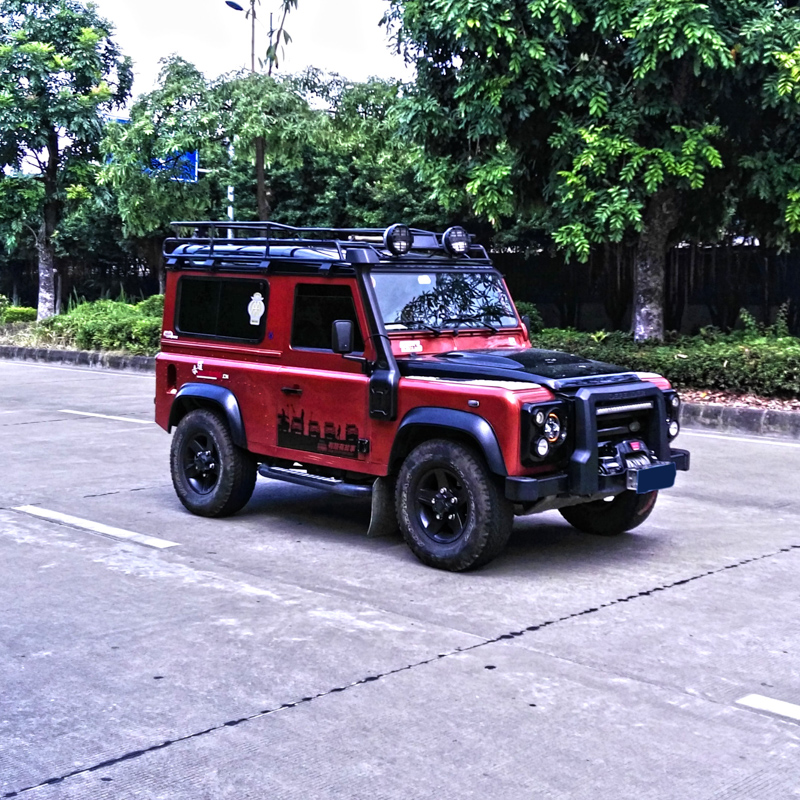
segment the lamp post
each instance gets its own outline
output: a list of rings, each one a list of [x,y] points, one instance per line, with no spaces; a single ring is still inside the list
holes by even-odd
[[[247,13],[251,20],[251,72],[255,72],[255,30],[256,14],[255,7],[257,0],[250,0],[250,9]],[[245,11],[244,7],[234,0],[225,0],[227,6],[238,11]]]

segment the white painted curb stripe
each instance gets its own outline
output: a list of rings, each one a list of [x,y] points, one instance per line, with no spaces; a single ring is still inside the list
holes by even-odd
[[[748,707],[756,710],[765,711],[795,720],[800,722],[800,705],[774,699],[764,696],[756,694],[750,694],[736,701],[736,704]]]
[[[164,549],[180,545],[178,543],[117,528],[65,514],[33,506],[28,505],[12,508],[15,511],[97,533],[115,539],[129,541],[159,549]]]
[[[82,416],[100,418],[118,421],[128,422],[140,424],[145,424],[149,425],[155,423],[152,421],[118,416],[114,416],[97,413],[79,411],[64,409],[60,409],[58,413],[65,413]]]
[[[700,438],[714,439],[731,442],[739,442],[753,444],[768,445],[795,448],[800,448],[800,442],[783,441],[776,439],[766,437],[762,438],[742,437],[723,433],[717,434],[697,431],[692,429],[682,428],[680,434],[681,438],[685,435]]]

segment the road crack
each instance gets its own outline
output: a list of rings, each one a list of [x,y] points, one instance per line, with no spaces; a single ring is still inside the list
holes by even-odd
[[[3,794],[2,799],[8,800],[38,789],[59,784],[76,777],[93,773],[129,761],[137,759],[174,745],[207,736],[217,732],[298,707],[316,700],[362,686],[454,656],[504,641],[515,639],[561,623],[600,612],[601,610],[644,598],[715,575],[773,558],[800,548],[800,543],[784,547],[772,552],[748,558],[694,575],[647,589],[569,614],[529,626],[469,645],[457,648],[408,665],[365,677],[353,682],[271,708],[266,709],[195,732],[138,750],[132,751],[87,767],[81,768],[21,789]]]

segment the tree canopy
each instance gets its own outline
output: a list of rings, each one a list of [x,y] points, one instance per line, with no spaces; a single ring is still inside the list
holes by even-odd
[[[663,336],[664,252],[675,237],[714,236],[732,223],[787,246],[800,227],[800,126],[800,12],[793,2],[753,0],[662,0],[658,3],[628,0],[393,0],[386,21],[395,32],[398,45],[417,66],[418,83],[404,103],[404,122],[410,134],[426,148],[425,173],[443,202],[454,203],[466,192],[476,209],[500,225],[514,217],[546,230],[568,257],[587,258],[593,245],[637,238],[633,326],[637,340]]]
[[[79,195],[80,165],[97,156],[105,115],[125,102],[130,92],[132,78],[131,61],[123,57],[113,41],[111,25],[97,14],[95,7],[72,0],[0,0],[0,167],[18,173],[33,173],[41,185],[35,241],[38,253],[39,289],[39,319],[54,314],[55,237],[66,200]],[[29,200],[28,178],[20,177],[14,185]],[[3,180],[15,180],[7,175]]]

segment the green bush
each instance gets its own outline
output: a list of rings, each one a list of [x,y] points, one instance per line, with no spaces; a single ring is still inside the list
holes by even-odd
[[[747,329],[729,334],[705,331],[696,336],[673,336],[672,341],[663,344],[649,343],[636,344],[628,333],[583,333],[572,330],[546,329],[534,337],[534,346],[567,351],[617,365],[627,370],[656,372],[665,376],[677,387],[749,393],[766,396],[791,397],[800,393],[800,338],[776,335],[774,331]]]
[[[544,328],[543,320],[536,305],[532,303],[524,301],[517,301],[515,304],[518,312],[521,317],[527,315],[530,320],[530,326],[531,332],[541,332]]]
[[[159,347],[163,309],[163,296],[156,296],[136,304],[105,299],[90,303],[78,303],[65,314],[50,318],[40,325],[51,337],[67,345],[88,350],[124,350],[133,354],[154,354]]]
[[[25,322],[32,322],[36,320],[37,314],[37,310],[34,308],[18,306],[8,306],[5,310],[2,317],[3,322],[7,324]]]

